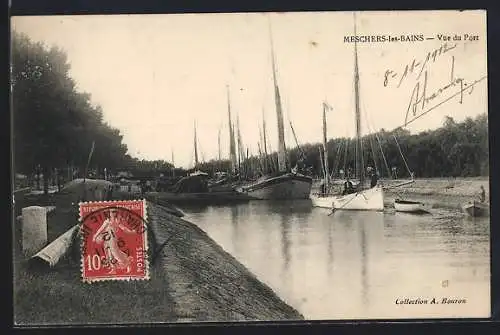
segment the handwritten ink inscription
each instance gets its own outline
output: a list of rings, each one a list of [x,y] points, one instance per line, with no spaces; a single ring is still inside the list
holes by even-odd
[[[434,91],[429,93],[427,89],[428,85],[429,70],[425,70],[423,82],[418,81],[412,91],[405,118],[405,126],[409,123],[417,119],[456,97],[458,97],[458,103],[463,104],[464,94],[471,95],[474,90],[474,86],[478,83],[484,80],[487,76],[483,76],[478,79],[470,81],[465,80],[463,77],[455,77],[454,72],[454,57],[452,57],[450,73],[450,80],[444,85]],[[414,117],[412,120],[408,121],[408,116],[411,111]],[[430,104],[435,101],[434,105]]]
[[[450,75],[450,79],[448,83],[430,94],[429,95],[427,90],[428,80],[428,69],[424,73],[423,85],[419,80],[414,87],[411,94],[405,120],[406,125],[408,116],[410,110],[414,116],[423,112],[426,106],[434,100],[446,93],[452,91],[452,88],[459,87],[459,91],[450,97],[459,96],[459,104],[463,102],[464,93],[466,90],[469,95],[472,94],[474,87],[477,81],[470,83],[466,82],[464,78],[457,78],[454,74],[454,57],[452,57]],[[445,100],[440,103],[442,103],[449,100]]]
[[[414,58],[410,63],[405,66],[403,71],[399,72],[396,72],[392,70],[386,70],[384,77],[384,87],[388,86],[393,78],[399,78],[397,86],[399,88],[403,82],[409,75],[414,74],[416,75],[416,79],[419,80],[423,72],[430,64],[435,63],[438,58],[452,50],[456,48],[457,44],[448,45],[448,43],[444,43],[438,48],[428,52],[425,58],[418,60]]]

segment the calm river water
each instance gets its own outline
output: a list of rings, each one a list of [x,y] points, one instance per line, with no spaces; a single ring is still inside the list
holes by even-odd
[[[253,201],[248,203],[224,207],[183,208],[189,220],[196,224],[278,294],[282,299],[302,313],[306,319],[368,319],[391,318],[476,317],[488,317],[490,312],[490,292],[489,219],[475,220],[465,217],[457,211],[439,210],[429,215],[417,215],[389,212],[355,212],[339,211],[330,216],[327,209],[311,208],[310,201],[279,202]],[[462,303],[442,304],[444,297]],[[437,304],[431,303],[434,297]]]

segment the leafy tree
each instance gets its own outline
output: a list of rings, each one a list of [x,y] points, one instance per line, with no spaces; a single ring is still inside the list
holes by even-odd
[[[15,171],[30,175],[40,167],[44,177],[44,188],[47,193],[49,176],[56,167],[60,171],[72,166],[84,172],[92,143],[95,142],[95,149],[90,168],[106,167],[113,169],[125,163],[127,148],[122,142],[122,137],[119,131],[102,122],[103,113],[100,107],[92,105],[89,94],[76,91],[76,84],[69,74],[70,67],[65,52],[55,47],[49,48],[40,42],[32,42],[27,36],[14,32],[12,38],[12,62],[11,75],[14,130],[13,134]]]

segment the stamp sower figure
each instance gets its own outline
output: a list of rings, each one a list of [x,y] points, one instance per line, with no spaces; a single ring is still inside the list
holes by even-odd
[[[130,257],[118,247],[117,232],[120,229],[128,233],[134,233],[134,231],[126,227],[116,215],[116,209],[110,209],[109,215],[95,234],[93,238],[94,242],[98,243],[102,243],[105,251],[108,263],[110,266],[110,273],[116,273],[116,269],[126,269],[128,274],[131,270],[132,257]]]

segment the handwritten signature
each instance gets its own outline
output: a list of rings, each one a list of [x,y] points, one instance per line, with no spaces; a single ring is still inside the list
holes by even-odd
[[[488,76],[484,76],[472,82],[468,82],[463,78],[459,77],[455,77],[454,70],[454,57],[452,57],[450,75],[450,79],[447,84],[428,94],[427,90],[428,74],[429,70],[425,70],[424,74],[423,85],[421,85],[421,81],[418,81],[414,87],[411,94],[410,99],[405,118],[405,126],[455,97],[459,96],[459,103],[462,104],[464,96],[464,93],[472,94],[475,85],[485,79]],[[452,92],[453,93],[443,100],[442,100],[424,112],[425,107],[447,92]],[[411,111],[414,117],[414,118],[408,121],[408,116]],[[453,91],[453,88],[459,88],[458,91]]]
[[[430,64],[434,63],[440,56],[456,48],[457,44],[450,45],[445,43],[438,48],[428,52],[424,59],[418,60],[414,58],[410,63],[405,66],[400,76],[399,73],[392,70],[386,70],[384,76],[384,87],[388,86],[391,80],[399,76],[399,81],[397,87],[399,88],[402,83],[408,75],[413,74],[417,74],[416,80],[418,80]]]

